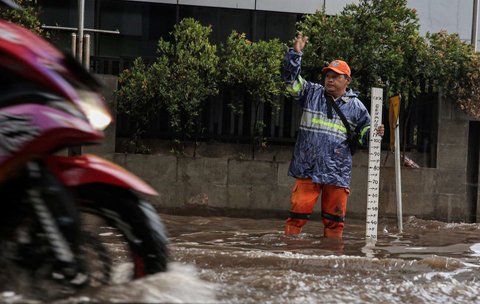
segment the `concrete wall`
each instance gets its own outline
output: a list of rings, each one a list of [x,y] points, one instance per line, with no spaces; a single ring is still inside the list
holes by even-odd
[[[133,172],[141,177],[156,189],[161,195],[152,200],[158,209],[166,212],[187,213],[241,214],[251,216],[286,216],[290,203],[289,198],[294,179],[287,176],[289,161],[241,160],[235,158],[181,157],[170,155],[142,155],[138,154],[108,153],[103,156]],[[465,222],[468,218],[464,187],[460,184],[451,181],[462,181],[462,174],[459,169],[402,168],[403,216],[414,215],[421,218]],[[367,187],[367,151],[360,151],[354,158],[353,176],[347,216],[354,218],[364,217],[366,209]],[[379,217],[396,217],[395,181],[394,170],[391,161],[394,156],[390,156],[388,165],[381,168],[381,180],[379,206]],[[388,152],[383,151],[382,156],[382,164]],[[319,204],[314,211],[319,212]]]
[[[448,218],[462,218],[467,221],[476,208],[476,202],[468,199],[468,190],[467,173],[469,136],[480,136],[480,134],[469,134],[469,128],[470,118],[456,107],[454,103],[448,100],[440,100],[438,122],[437,165],[437,182],[439,186],[437,190],[438,194],[441,199],[438,203],[447,213]]]
[[[294,179],[287,176],[289,162],[286,155],[291,155],[291,147],[258,155],[261,160],[243,160],[231,153],[227,153],[222,157],[204,157],[201,152],[199,157],[179,157],[169,154],[144,155],[119,153],[104,153],[103,156],[133,172],[143,178],[159,192],[160,196],[153,199],[155,206],[165,212],[195,214],[199,213],[256,216],[286,216],[290,203],[289,198]],[[444,221],[467,222],[470,218],[471,207],[466,199],[465,168],[454,158],[439,161],[442,165],[438,168],[423,168],[417,169],[402,167],[403,215]],[[351,194],[348,205],[348,216],[354,218],[364,218],[366,209],[367,170],[368,152],[361,150],[355,155],[351,188]],[[379,217],[396,217],[397,211],[395,188],[395,174],[393,164],[393,155],[389,155],[387,163],[382,166],[379,205]],[[385,164],[385,159],[390,152],[383,151],[381,163]],[[319,213],[319,204],[314,211]],[[275,158],[278,160],[266,160]]]

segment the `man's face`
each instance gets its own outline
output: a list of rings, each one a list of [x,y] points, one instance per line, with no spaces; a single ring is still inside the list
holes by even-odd
[[[341,74],[339,74],[331,70],[329,70],[325,75],[325,89],[328,94],[336,98],[341,96],[345,93],[347,88],[350,83],[351,79],[347,75]]]

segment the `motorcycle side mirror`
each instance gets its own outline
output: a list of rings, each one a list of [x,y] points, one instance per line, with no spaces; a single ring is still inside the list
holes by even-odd
[[[12,0],[0,0],[0,4],[7,6],[14,9],[21,9],[23,8],[14,1]]]

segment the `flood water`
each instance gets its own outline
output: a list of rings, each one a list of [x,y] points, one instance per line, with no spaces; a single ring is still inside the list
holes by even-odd
[[[397,233],[395,220],[380,219],[377,243],[365,246],[365,223],[360,220],[348,219],[342,243],[322,238],[323,226],[319,220],[310,221],[299,236],[287,237],[283,235],[284,219],[256,219],[162,215],[171,241],[172,260],[168,272],[151,276],[134,282],[105,287],[83,295],[59,299],[56,303],[140,302],[155,303],[480,303],[480,224],[454,224],[423,220],[412,217],[404,219],[404,231],[401,235]],[[5,290],[0,290],[0,301],[10,303],[27,301],[22,295]]]

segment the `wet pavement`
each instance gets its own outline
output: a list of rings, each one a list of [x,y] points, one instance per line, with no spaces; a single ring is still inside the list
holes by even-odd
[[[116,302],[173,303],[414,303],[480,303],[480,224],[454,224],[423,220],[412,217],[404,219],[402,235],[397,233],[395,220],[380,219],[377,243],[366,246],[364,220],[348,220],[342,243],[322,238],[323,227],[320,221],[310,221],[300,236],[286,237],[282,234],[284,219],[254,219],[219,217],[175,216],[162,214],[171,242],[172,261],[168,272],[151,276],[134,282],[116,284],[59,300],[55,303],[93,303]],[[7,290],[0,290],[0,301],[9,303],[30,301],[34,304],[35,298],[27,298]],[[108,234],[104,231],[98,233],[106,238]]]

